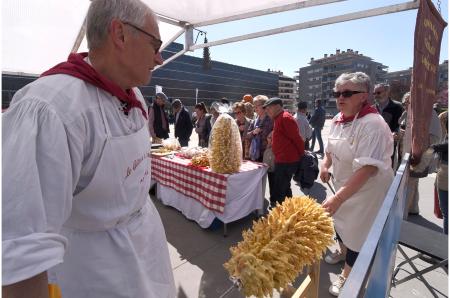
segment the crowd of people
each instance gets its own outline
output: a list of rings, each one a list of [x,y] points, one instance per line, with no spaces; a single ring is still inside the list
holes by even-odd
[[[333,92],[339,112],[332,120],[328,140],[321,140],[326,114],[321,99],[316,100],[313,112],[309,115],[307,102],[299,101],[296,116],[285,111],[281,98],[247,94],[233,104],[226,99],[213,102],[209,108],[202,102],[196,104],[192,115],[180,99],[176,99],[169,105],[168,97],[160,91],[149,108],[137,86],[148,84],[151,77],[149,70],[162,63],[160,34],[156,17],[150,8],[138,0],[92,0],[86,19],[89,53],[71,54],[68,60],[43,73],[39,79],[17,92],[8,111],[3,116],[3,171],[9,173],[3,177],[3,293],[9,297],[27,297],[30,292],[37,297],[48,297],[49,284],[57,286],[65,297],[177,297],[164,229],[157,210],[148,196],[150,181],[150,136],[155,144],[170,136],[170,110],[174,123],[174,135],[182,146],[188,146],[193,132],[198,135],[198,147],[208,147],[211,129],[222,112],[233,115],[240,133],[244,159],[267,164],[271,207],[292,196],[291,180],[298,169],[306,150],[314,151],[316,139],[320,148],[316,151],[321,157],[320,180],[333,183],[337,192],[323,200],[322,207],[334,218],[336,237],[341,249],[326,256],[325,261],[331,264],[345,262],[343,271],[329,289],[331,294],[338,296],[350,273],[393,178],[394,161],[403,147],[401,142],[409,97],[406,93],[402,105],[389,98],[389,84],[378,84],[373,87],[369,75],[359,72],[342,74],[336,80]],[[444,233],[448,233],[448,112],[436,115],[434,121],[430,128],[430,144],[438,155],[436,190],[444,222]],[[410,213],[417,213],[417,179],[411,178]]]

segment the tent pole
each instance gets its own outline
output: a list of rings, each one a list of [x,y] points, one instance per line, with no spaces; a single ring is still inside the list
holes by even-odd
[[[206,43],[193,45],[188,49],[191,51],[205,47],[209,47],[246,40],[251,39],[288,32],[310,28],[353,20],[365,18],[399,12],[408,10],[417,9],[419,5],[419,1],[415,0],[416,1],[407,2],[399,4],[372,9],[326,18],[316,20],[268,30],[233,37]]]
[[[85,35],[86,31],[86,17],[85,17],[76,39],[74,43],[72,48],[71,53],[76,53],[78,50]]]

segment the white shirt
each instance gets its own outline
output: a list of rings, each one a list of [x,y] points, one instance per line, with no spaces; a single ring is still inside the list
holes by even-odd
[[[305,141],[311,137],[312,133],[312,129],[307,118],[303,113],[297,112],[295,116],[299,130],[300,136],[302,137],[303,141]]]
[[[391,155],[393,151],[393,138],[388,125],[380,114],[368,114],[349,123],[341,124],[334,121],[338,116],[333,119],[325,151],[331,155],[335,188],[337,192],[356,171],[365,166],[369,165],[377,167],[377,173],[366,181],[359,190],[343,203],[333,216],[336,230],[347,247],[358,252],[366,239],[373,222],[381,206],[389,187],[393,180],[393,172],[391,166]]]
[[[129,135],[138,131],[146,124],[140,109],[134,108],[126,116],[121,110],[120,101],[106,92],[71,76],[65,75],[51,75],[37,80],[17,92],[9,108],[3,115],[3,202],[3,284],[5,285],[29,278],[62,262],[68,244],[67,240],[60,232],[63,225],[71,214],[72,198],[90,183],[99,162],[106,139],[105,127],[99,106],[99,99],[103,102],[104,115],[113,137]],[[137,98],[144,102],[142,95],[137,88],[134,88]],[[151,212],[156,212],[152,204]],[[114,278],[113,272],[109,278]]]

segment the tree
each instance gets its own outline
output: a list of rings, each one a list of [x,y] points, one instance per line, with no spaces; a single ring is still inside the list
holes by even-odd
[[[401,101],[403,96],[406,92],[410,91],[410,83],[408,82],[403,82],[398,80],[394,80],[390,82],[390,98],[394,100],[402,102]]]

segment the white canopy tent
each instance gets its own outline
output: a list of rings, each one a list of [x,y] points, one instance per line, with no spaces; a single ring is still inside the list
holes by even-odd
[[[65,60],[71,51],[87,51],[83,24],[90,1],[86,0],[4,0],[2,10],[3,72],[25,73],[38,74],[59,62]],[[165,61],[166,64],[188,51],[192,51],[196,49],[271,35],[341,22],[408,10],[418,8],[418,0],[330,17],[257,32],[209,42],[205,44],[194,44],[194,38],[193,29],[205,26],[281,12],[344,1],[340,0],[264,0],[252,1],[230,0],[226,1],[218,0],[172,0],[156,1],[144,0],[155,12],[159,16],[160,29],[164,47],[185,34],[185,46],[183,50]]]

